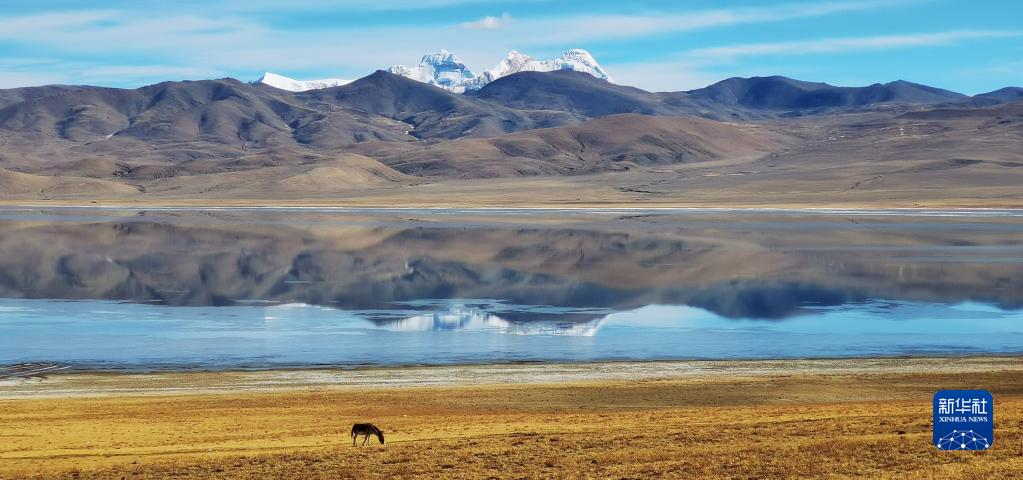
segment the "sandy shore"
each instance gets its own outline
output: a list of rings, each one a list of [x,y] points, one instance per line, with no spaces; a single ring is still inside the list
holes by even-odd
[[[750,362],[661,362],[505,365],[252,372],[206,372],[121,374],[79,373],[58,374],[43,380],[4,380],[0,385],[0,478],[371,478],[717,478],[827,477],[832,478],[1014,478],[1023,474],[1023,357],[999,358],[823,360]],[[985,388],[996,398],[996,447],[984,453],[940,452],[930,445],[931,396],[944,388]],[[356,421],[371,421],[384,429],[388,443],[353,449],[346,431]]]
[[[216,203],[200,202],[102,202],[84,203],[77,201],[21,202],[0,199],[0,209],[62,209],[72,211],[85,210],[114,212],[157,211],[182,211],[269,212],[279,211],[321,213],[416,213],[420,214],[441,213],[457,213],[483,215],[526,214],[544,215],[549,214],[618,214],[634,212],[681,213],[758,214],[859,215],[940,216],[959,215],[1004,216],[1015,217],[1023,215],[1023,206],[981,206],[954,204],[916,205],[857,204],[847,205],[812,204],[763,204],[709,205],[694,203],[648,203],[644,204],[608,203],[547,204],[541,203],[507,204],[464,204],[460,203],[406,204],[358,204],[298,201],[294,202],[225,201]]]
[[[401,389],[417,387],[464,387],[490,385],[559,384],[597,382],[686,380],[805,375],[915,374],[935,372],[967,374],[994,371],[1023,371],[1023,357],[964,357],[960,358],[894,358],[728,361],[675,361],[499,364],[403,367],[379,367],[344,369],[291,369],[283,370],[126,373],[89,372],[58,373],[42,379],[0,378],[0,400],[27,398],[56,398],[129,395],[238,394],[250,392],[287,392],[314,389]]]
[[[1023,203],[1007,200],[948,199],[919,201],[885,201],[881,200],[829,201],[825,199],[801,200],[783,200],[752,202],[739,200],[722,202],[714,201],[671,200],[667,201],[539,200],[522,199],[513,201],[497,199],[452,200],[441,198],[417,199],[386,198],[381,200],[356,198],[348,199],[326,199],[310,198],[278,199],[238,198],[214,199],[164,198],[130,199],[33,199],[0,199],[0,206],[15,208],[71,207],[76,208],[129,208],[136,209],[159,208],[197,209],[216,208],[290,208],[329,209],[340,208],[363,209],[531,209],[541,210],[554,209],[702,209],[709,208],[745,210],[769,209],[786,210],[828,209],[837,210],[930,209],[964,210],[1023,210]]]

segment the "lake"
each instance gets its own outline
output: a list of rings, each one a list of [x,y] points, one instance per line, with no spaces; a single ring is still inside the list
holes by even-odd
[[[674,209],[557,210],[179,209],[7,208],[0,210],[0,364],[43,360],[99,370],[256,368],[551,361],[793,358],[1013,354],[1023,352],[1023,211],[917,211]]]

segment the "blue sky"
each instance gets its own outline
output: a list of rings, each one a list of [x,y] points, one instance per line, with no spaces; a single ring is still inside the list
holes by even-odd
[[[896,0],[772,1],[544,1],[422,0],[411,2],[388,0],[220,0],[138,1],[4,0],[0,6],[0,88],[57,83],[134,87],[165,80],[233,77],[251,81],[267,70],[296,78],[357,78],[393,64],[416,64],[421,55],[444,48],[455,53],[477,72],[492,67],[512,49],[537,57],[553,57],[570,48],[587,48],[618,82],[660,92],[697,88],[731,76],[780,75],[841,85],[859,85],[903,79],[973,94],[1023,83],[1023,1]]]

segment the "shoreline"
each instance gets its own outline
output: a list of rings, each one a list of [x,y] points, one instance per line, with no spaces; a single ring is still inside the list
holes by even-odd
[[[998,206],[949,205],[909,206],[850,205],[844,206],[789,204],[743,204],[731,206],[713,206],[698,204],[608,203],[585,203],[566,205],[528,204],[515,204],[499,206],[459,204],[447,205],[391,205],[318,203],[312,202],[253,204],[246,202],[191,203],[187,202],[85,203],[62,202],[44,203],[23,203],[15,201],[0,200],[0,209],[53,209],[119,211],[300,211],[323,212],[427,212],[486,213],[600,213],[632,212],[699,213],[797,213],[831,215],[867,214],[912,215],[954,213],[998,213],[1010,216],[1023,216],[1023,206],[1012,205]]]
[[[258,392],[290,392],[314,389],[342,390],[366,388],[386,389],[427,388],[455,388],[476,386],[581,384],[597,382],[617,382],[765,377],[780,375],[823,375],[912,374],[940,371],[944,373],[967,373],[997,370],[1023,372],[1023,355],[999,355],[935,357],[877,357],[755,360],[671,360],[572,362],[526,362],[446,365],[368,366],[350,368],[298,368],[251,370],[165,370],[128,372],[106,371],[60,371],[42,378],[0,378],[0,400],[141,395],[165,395]]]
[[[720,358],[684,357],[649,358],[610,358],[586,360],[555,359],[505,360],[426,363],[292,363],[251,365],[237,364],[226,364],[221,366],[163,363],[112,365],[107,367],[48,360],[29,360],[10,363],[0,363],[0,369],[17,365],[38,363],[60,365],[60,373],[74,375],[201,374],[233,373],[238,374],[255,374],[263,372],[295,372],[318,371],[357,372],[422,369],[513,367],[576,367],[590,365],[632,365],[657,364],[672,365],[679,364],[708,365],[753,364],[841,362],[931,361],[1023,359],[1023,349],[1018,351],[953,354],[926,354],[916,355],[895,353],[891,354],[836,356],[784,357],[742,357]],[[83,302],[93,300],[60,300],[60,301]],[[100,302],[118,302],[114,300],[100,300]],[[0,381],[8,379],[0,376]]]

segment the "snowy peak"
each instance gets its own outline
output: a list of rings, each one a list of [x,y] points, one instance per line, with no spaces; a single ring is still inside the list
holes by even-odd
[[[424,55],[421,60],[420,65],[431,65],[435,66],[452,65],[459,67],[464,67],[464,63],[456,56],[452,53],[442,48],[439,52],[432,54]]]
[[[270,72],[266,72],[262,77],[252,83],[263,84],[280,89],[295,92],[300,92],[310,90],[328,88],[344,85],[351,82],[353,80],[337,79],[301,80],[297,80]]]
[[[443,49],[439,52],[423,56],[419,65],[415,67],[396,65],[388,69],[391,73],[440,87],[456,93],[477,90],[491,82],[505,76],[524,71],[547,72],[562,70],[572,70],[591,74],[597,78],[613,83],[613,80],[588,51],[581,49],[573,49],[566,52],[560,57],[547,60],[538,60],[516,51],[512,51],[492,69],[487,70],[478,76],[474,73],[455,55]]]
[[[558,58],[547,60],[536,60],[529,56],[512,50],[497,66],[484,72],[481,76],[478,88],[501,77],[524,71],[547,72],[562,70],[570,70],[587,73],[613,84],[613,80],[588,51],[581,49],[571,49]]]
[[[613,84],[615,82],[588,51],[581,49],[572,49],[565,53],[560,60],[561,62],[561,69],[569,69],[589,73],[594,76]]]
[[[437,86],[456,93],[462,93],[471,85],[475,83],[476,75],[464,63],[461,59],[449,52],[443,49],[436,53],[423,56],[418,66],[414,67],[409,67],[402,65],[397,65],[390,67],[389,72],[422,82]]]
[[[503,76],[522,71],[532,59],[528,55],[522,54],[513,49],[498,65],[491,69],[485,71],[480,77],[479,88]]]
[[[494,67],[477,76],[460,58],[447,50],[442,49],[438,52],[424,55],[417,66],[394,65],[388,68],[388,72],[442,88],[455,93],[477,90],[491,82],[505,76],[524,71],[547,72],[562,70],[570,70],[587,73],[610,83],[614,81],[587,50],[572,48],[556,59],[538,60],[516,51],[512,51]],[[296,92],[334,87],[349,83],[353,80],[335,79],[297,80],[267,71],[262,77],[254,82],[271,86],[280,89]]]

